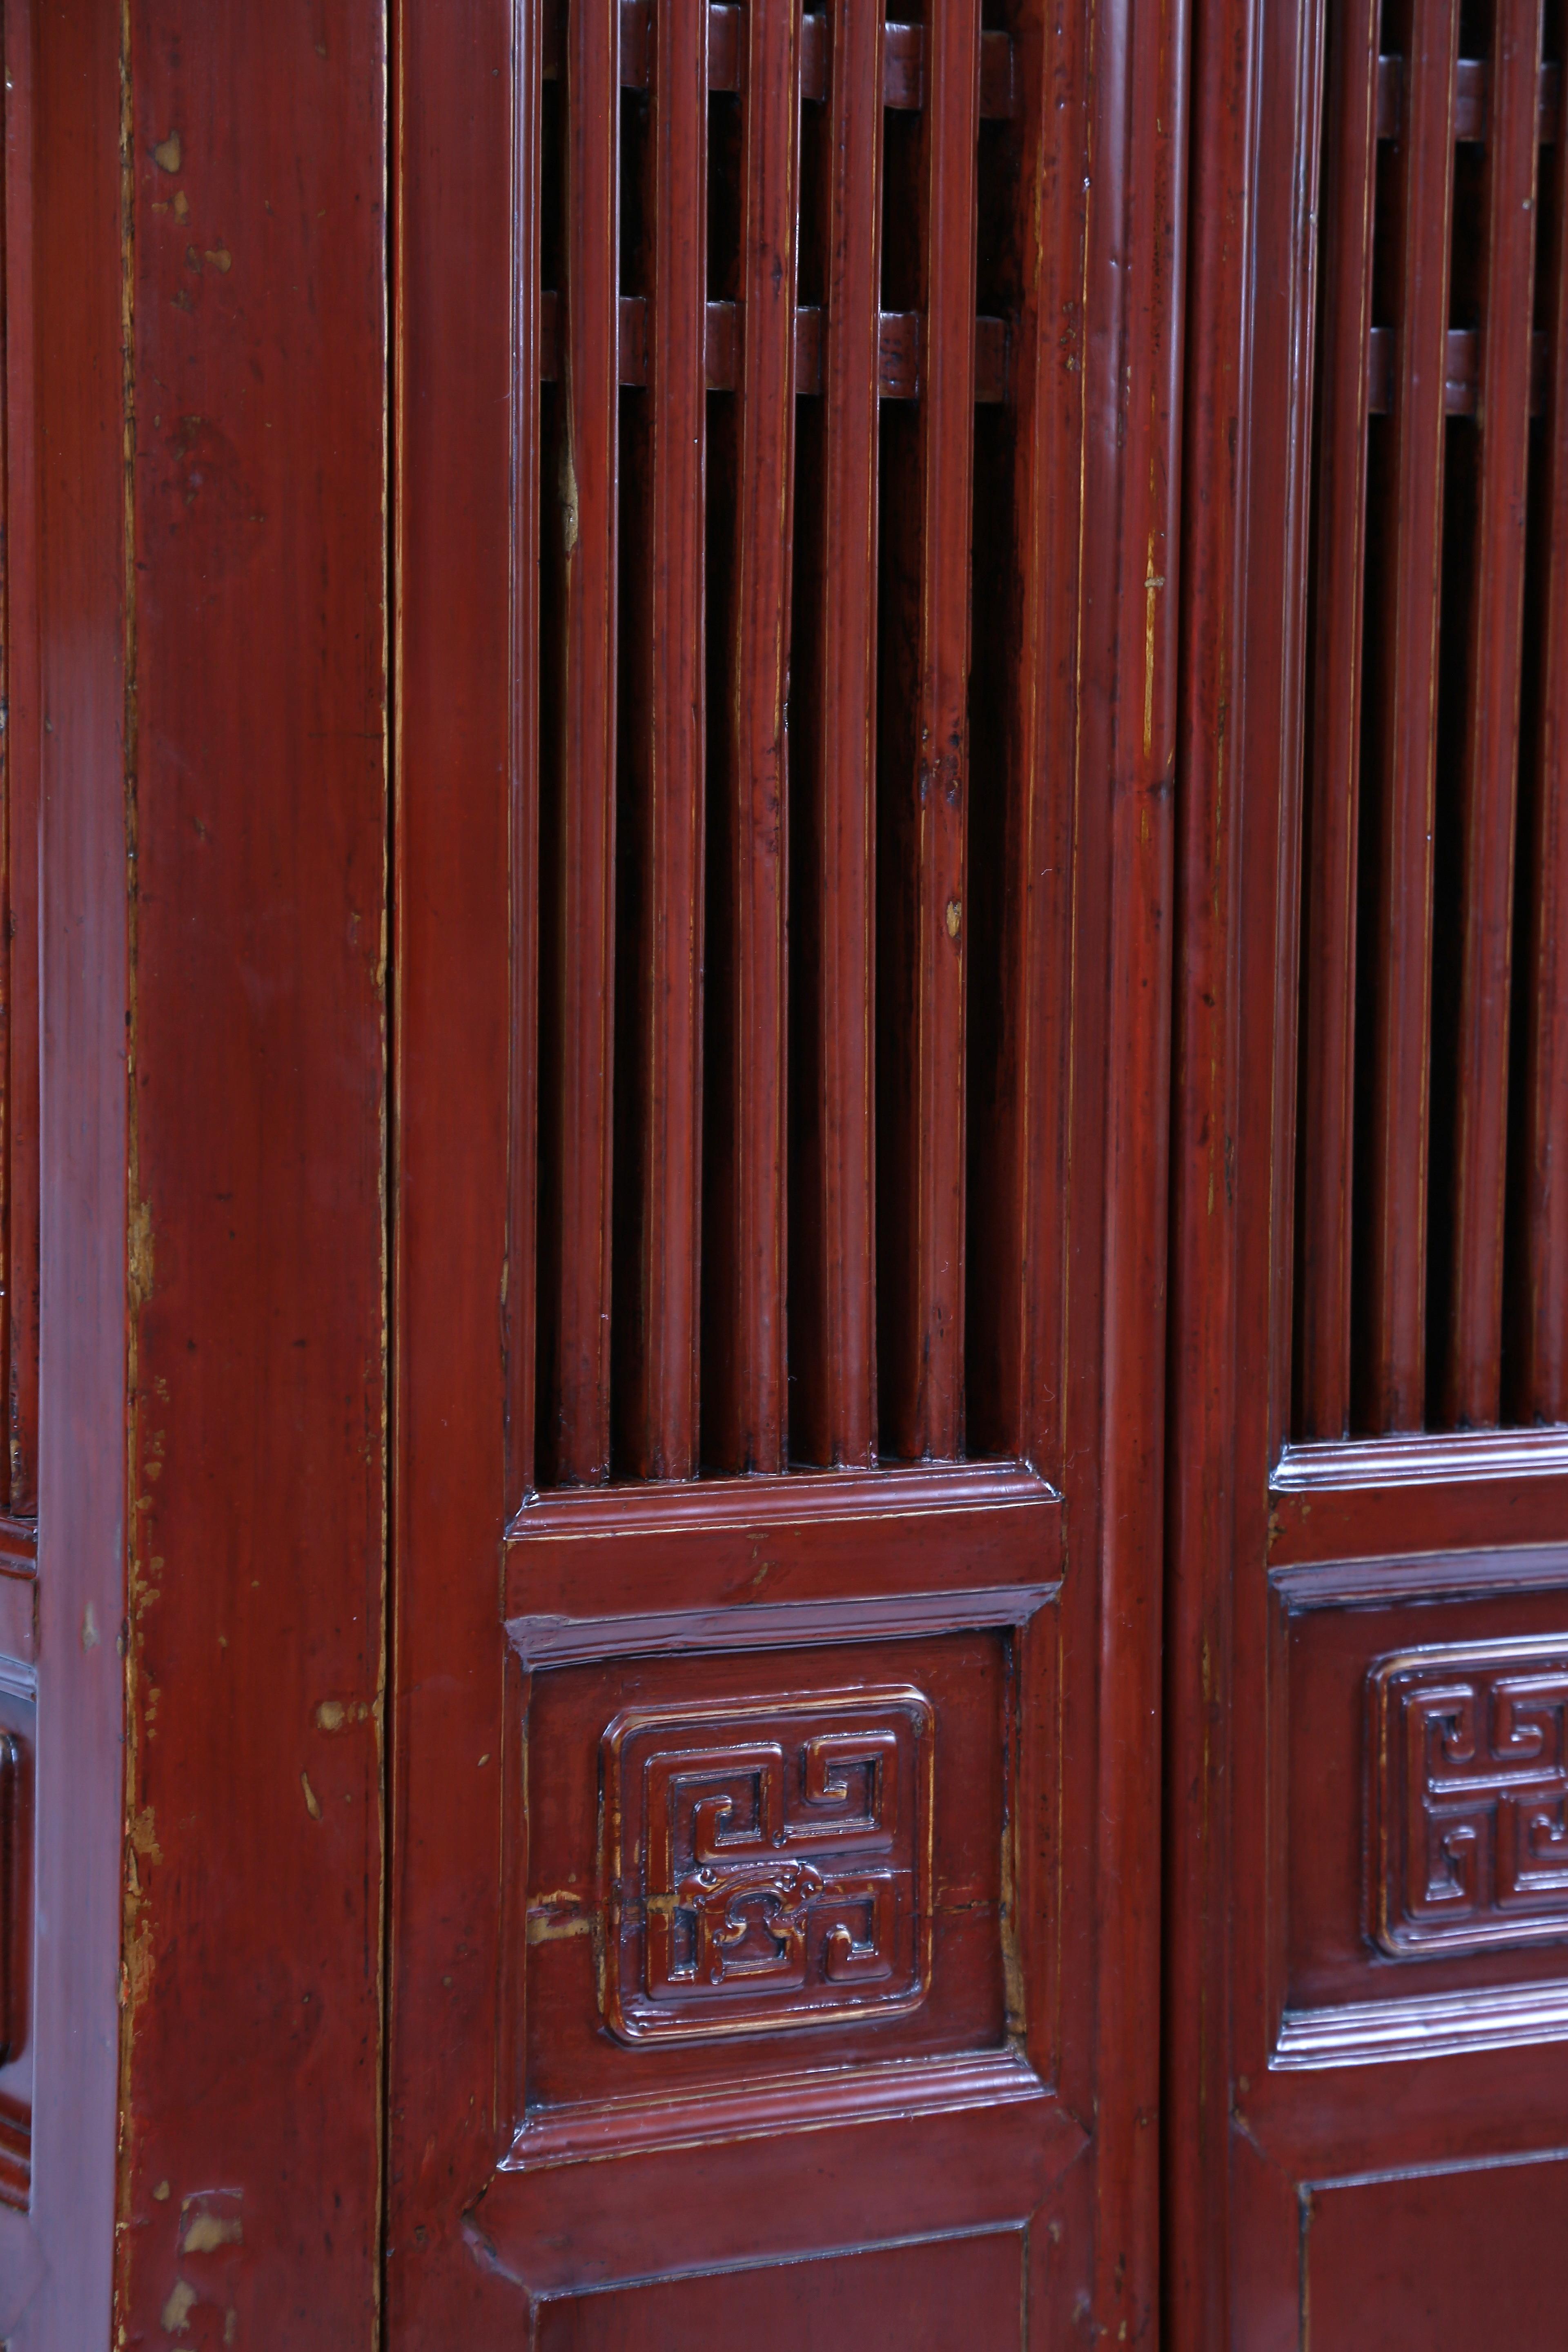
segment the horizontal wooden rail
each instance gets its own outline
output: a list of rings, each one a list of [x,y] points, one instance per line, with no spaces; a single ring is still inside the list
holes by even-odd
[[[885,31],[883,90],[886,108],[919,111],[925,104],[924,26],[889,22]],[[740,93],[743,81],[742,9],[726,0],[709,0],[708,85],[710,93]],[[1009,120],[1016,110],[1013,42],[1005,32],[987,32],[981,35],[980,115],[983,119]],[[620,0],[620,76],[622,88],[644,90],[649,83],[651,0]],[[801,97],[807,103],[824,103],[828,94],[829,28],[826,15],[808,13],[802,17],[800,58]],[[558,78],[562,10],[557,5],[547,10],[543,72],[546,81]]]
[[[1451,330],[1447,331],[1445,378],[1445,413],[1451,416],[1470,416],[1477,413],[1479,368],[1480,335],[1473,330]],[[1372,415],[1384,415],[1389,410],[1395,331],[1388,328],[1373,328],[1370,334],[1368,411]],[[1543,412],[1546,369],[1546,338],[1539,331],[1531,339],[1530,412],[1533,416]]]
[[[1460,58],[1457,68],[1454,122],[1455,142],[1478,142],[1485,139],[1489,88],[1488,60]],[[1376,100],[1378,140],[1391,141],[1398,137],[1402,124],[1404,73],[1402,58],[1387,54],[1379,58]],[[1560,99],[1560,69],[1556,61],[1547,60],[1542,65],[1538,98],[1538,142],[1544,146],[1556,141]]]
[[[921,394],[921,319],[915,311],[881,313],[879,350],[879,392],[883,400],[917,400]],[[740,361],[738,306],[726,301],[707,304],[706,380],[710,391],[734,391]],[[977,404],[996,404],[1006,399],[1010,336],[1006,320],[982,316],[976,320],[975,397]],[[626,388],[642,388],[647,382],[647,306],[643,297],[621,297],[619,310],[619,383]],[[795,389],[798,395],[821,395],[824,315],[816,306],[802,306],[795,313]],[[558,305],[556,294],[547,291],[542,297],[539,337],[542,382],[554,382],[558,374]],[[1470,407],[1474,405],[1472,354]]]

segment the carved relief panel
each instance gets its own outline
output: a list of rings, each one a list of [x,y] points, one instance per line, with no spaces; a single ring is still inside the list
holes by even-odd
[[[1445,1555],[1389,1567],[1361,1561],[1279,1575],[1289,1759],[1285,1847],[1289,1856],[1283,2016],[1274,2064],[1336,2063],[1568,2037],[1568,1640],[1563,1553]]]
[[[931,1939],[928,1894],[934,1739],[933,1708],[918,1689],[895,1686],[704,1706],[673,1713],[634,1707],[616,1717],[602,1740],[606,1836],[602,1893],[612,1958],[605,1976],[606,2020],[623,2041],[752,2033],[915,2009],[927,1994]]]
[[[1447,1645],[1400,1653],[1375,1662],[1367,1678],[1369,1924],[1380,1948],[1394,1958],[1436,1950],[1458,1952],[1568,1937],[1568,1634],[1554,1638]]]
[[[669,2125],[669,2102],[689,2104],[694,2129],[759,2082],[828,2084],[834,2104],[919,2095],[929,2061],[934,2099],[953,2063],[994,2069],[998,2096],[1040,2091],[1020,2056],[1008,1991],[1018,1926],[1007,1905],[1017,1798],[1008,1783],[1014,1637],[1008,1631],[954,1631],[903,1640],[700,1655],[610,1658],[533,1673],[526,1699],[527,1887],[510,2011],[525,2021],[521,2162],[611,2130],[617,2140]],[[865,2087],[892,2060],[889,2083]]]

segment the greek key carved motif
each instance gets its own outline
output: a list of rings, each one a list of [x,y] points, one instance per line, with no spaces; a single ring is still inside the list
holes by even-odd
[[[604,1906],[608,1933],[602,2004],[611,2031],[628,2042],[760,2032],[911,2010],[925,1997],[930,1964],[929,1880],[934,1731],[931,1706],[916,1689],[902,1686],[667,1709],[626,1709],[603,1734]]]
[[[1376,1942],[1394,1958],[1568,1937],[1568,1636],[1412,1651],[1376,1662],[1368,1676],[1368,1847],[1369,1926]]]

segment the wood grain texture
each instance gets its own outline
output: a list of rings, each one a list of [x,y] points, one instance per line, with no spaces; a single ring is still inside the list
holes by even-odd
[[[1438,1416],[1448,1427],[1481,1427],[1497,1422],[1500,1409],[1510,979],[1529,452],[1542,14],[1534,0],[1506,0],[1496,11],[1483,176],[1483,303],[1478,409],[1479,492],[1473,546],[1474,579],[1466,655],[1467,723],[1459,772],[1460,869],[1458,1022],[1447,1329],[1442,1335]]]
[[[561,567],[560,731],[550,891],[551,1031],[546,1048],[551,1098],[541,1108],[552,1152],[542,1203],[548,1217],[541,1291],[541,1476],[553,1484],[598,1484],[610,1475],[610,1301],[612,1211],[617,675],[620,149],[619,0],[585,0],[568,13],[564,53],[563,381],[558,475],[550,506]]]
[[[708,1071],[718,1147],[711,1167],[709,1418],[715,1464],[734,1471],[782,1469],[786,1439],[785,1193],[787,694],[795,430],[795,325],[799,153],[799,0],[748,15],[739,299],[742,310],[731,664],[727,678],[728,908],[731,1003],[724,1034],[723,1067]]]
[[[1321,357],[1316,391],[1307,740],[1300,1131],[1302,1139],[1297,1206],[1296,1422],[1303,1437],[1342,1436],[1350,1426],[1352,1192],[1355,1039],[1356,919],[1366,539],[1366,464],[1377,156],[1378,8],[1363,0],[1328,26],[1325,73],[1324,228],[1320,300]]]
[[[641,1041],[641,1149],[637,1177],[639,1297],[629,1341],[633,1355],[629,1464],[638,1477],[689,1477],[697,1464],[700,1291],[701,999],[706,732],[705,487],[708,194],[705,28],[699,11],[667,10],[657,24],[655,58],[652,332],[648,369],[651,499],[647,710],[649,726],[646,863],[646,996]]]
[[[1549,352],[1541,472],[1531,471],[1531,492],[1545,523],[1535,612],[1542,650],[1526,753],[1531,781],[1525,871],[1531,877],[1522,935],[1525,960],[1521,1174],[1515,1204],[1521,1244],[1516,1256],[1514,1319],[1518,1356],[1510,1403],[1521,1421],[1568,1420],[1568,969],[1563,961],[1568,925],[1568,802],[1564,782],[1568,740],[1568,460],[1564,455],[1568,406],[1568,205],[1564,183],[1565,146],[1559,142],[1541,180],[1550,201],[1542,260],[1542,310]]]
[[[1365,1296],[1365,1338],[1357,1345],[1359,1423],[1373,1432],[1421,1426],[1425,1408],[1426,1258],[1434,807],[1444,479],[1444,389],[1454,165],[1453,123],[1458,27],[1457,5],[1404,11],[1405,106],[1393,193],[1397,350],[1377,528],[1384,552],[1378,598],[1380,629],[1373,725],[1377,748],[1377,859],[1372,887],[1374,1010],[1366,1105],[1365,1265],[1358,1279]]]
[[[536,877],[531,765],[540,716],[532,623],[544,489],[528,469],[532,307],[542,226],[535,178],[516,188],[511,173],[542,166],[540,15],[503,0],[406,0],[397,13],[395,367],[403,420],[395,479],[399,724],[393,816],[395,915],[394,1290],[397,1336],[392,1536],[395,1617],[387,1706],[392,1959],[389,1986],[384,2324],[389,2343],[437,2352],[458,2328],[504,2344],[519,2326],[517,2291],[475,2262],[458,2225],[507,2146],[494,2009],[503,1925],[492,1898],[495,1859],[502,1834],[503,1664],[496,1604],[496,1529],[526,1480],[530,1425],[507,1439],[531,1364],[532,1255],[518,1255],[529,1216],[530,1097],[514,1058],[537,1021],[539,992],[526,908]],[[448,1773],[451,1800],[432,1815],[419,1797]],[[521,293],[516,320],[496,290],[511,282]]]
[[[217,5],[179,32],[159,0],[132,9],[127,171],[134,461],[129,478],[135,732],[131,748],[132,1115],[126,1170],[130,1378],[127,1835],[119,2311],[128,2333],[155,2338],[182,2279],[214,2335],[228,2324],[310,2348],[367,2336],[378,2296],[381,1796],[378,1741],[384,1555],[384,1196],[386,824],[385,115],[381,16],[369,7],[341,16],[324,55],[285,17]],[[190,2232],[216,2183],[238,2252],[203,2270],[189,2260]]]
[[[979,54],[978,8],[958,0],[931,26],[921,168],[919,282],[924,329],[917,465],[919,522],[912,768],[894,787],[909,801],[900,824],[909,856],[901,984],[908,999],[909,1063],[886,1148],[907,1171],[907,1225],[884,1252],[881,1283],[894,1294],[883,1303],[896,1335],[881,1359],[881,1415],[888,1449],[905,1459],[952,1458],[963,1451],[965,876],[969,740],[970,588],[975,296],[975,168]]]
[[[841,2],[835,13],[831,92],[829,250],[824,389],[826,405],[820,632],[823,676],[813,761],[815,874],[814,1102],[804,1113],[813,1143],[795,1180],[809,1188],[815,1213],[798,1220],[791,1273],[791,1353],[800,1370],[791,1426],[791,1449],[799,1459],[827,1465],[869,1464],[877,1444],[874,1206],[874,952],[878,509],[884,35],[881,19]]]

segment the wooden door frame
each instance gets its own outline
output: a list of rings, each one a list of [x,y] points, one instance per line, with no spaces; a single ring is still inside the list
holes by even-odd
[[[506,110],[525,16],[512,0],[400,0],[395,36],[395,555],[399,614],[395,870],[420,880],[398,903],[395,938],[395,1328],[419,1333],[395,1371],[394,1568],[389,2314],[399,2347],[515,2323],[517,2287],[479,2225],[465,2222],[510,2137],[496,2063],[470,2063],[492,2041],[499,1955],[494,1927],[437,1892],[491,1872],[504,1822],[495,1777],[440,1825],[449,1881],[420,1857],[435,1829],[412,1812],[421,1758],[474,1746],[496,1763],[503,1716],[495,1591],[460,1563],[490,1557],[504,1486],[506,1184],[482,1178],[461,1232],[432,1228],[424,1206],[495,1065],[494,1023],[521,983],[484,984],[509,968],[509,777],[516,756],[510,615],[485,584],[511,576],[502,484],[517,477],[516,372],[531,364],[531,320],[509,317],[496,289],[517,279],[508,226],[483,200],[482,154],[516,134]],[[1063,1792],[1086,1857],[1062,1928],[1086,2030],[1060,2080],[1067,2108],[1092,2125],[1099,2150],[1078,2206],[1092,2257],[1082,2292],[1110,2336],[1145,2337],[1157,2298],[1160,1635],[1168,1062],[1186,51],[1185,1],[1147,9],[1122,1],[1094,15],[1082,359],[1081,646],[1072,754],[1086,907],[1115,908],[1109,938],[1091,910],[1079,941],[1081,971],[1110,977],[1075,995],[1073,1066],[1085,1072],[1069,1125],[1076,1197],[1096,1208],[1068,1240],[1069,1318],[1092,1339],[1071,1354],[1066,1446],[1083,1481],[1069,1523],[1069,1578],[1082,1597],[1097,1681],[1070,1698],[1093,1778]],[[413,1884],[460,1967],[402,1947],[395,1917]],[[507,1111],[488,1104],[484,1164],[499,1165],[489,1124]]]

